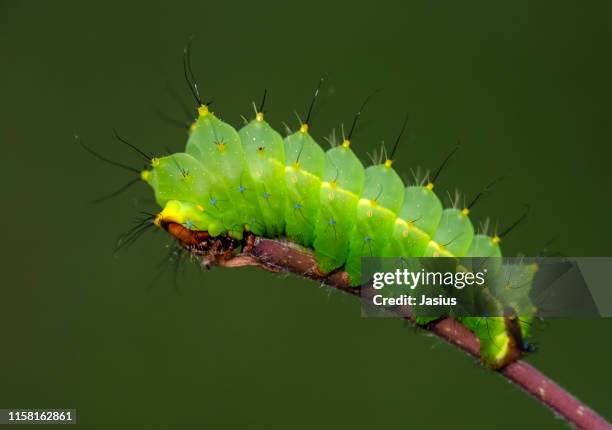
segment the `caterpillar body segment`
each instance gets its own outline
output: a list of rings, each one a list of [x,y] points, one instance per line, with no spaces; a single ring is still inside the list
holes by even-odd
[[[443,207],[442,203],[433,190],[433,183],[426,186],[408,186],[405,191],[404,199],[404,203],[399,214],[400,218],[410,223],[424,233],[431,237],[434,234],[442,216]]]
[[[322,271],[329,272],[345,264],[351,236],[354,228],[354,221],[344,214],[356,212],[365,181],[365,173],[363,165],[345,141],[343,145],[332,148],[325,153],[325,168],[320,190],[320,207],[315,229],[314,247],[316,256]]]
[[[282,137],[264,120],[263,113],[258,113],[255,119],[239,130],[239,136],[245,153],[247,166],[253,180],[253,184],[263,219],[261,220],[265,226],[267,236],[274,237],[283,235],[285,230],[286,187],[282,186],[285,180],[285,151]]]
[[[349,147],[348,141],[325,152],[310,135],[306,123],[298,131],[282,139],[264,120],[261,112],[238,132],[230,125],[220,120],[203,105],[190,133],[185,152],[154,159],[149,170],[142,172],[142,178],[154,189],[156,200],[163,208],[154,222],[175,235],[185,236],[185,229],[235,243],[246,232],[268,237],[286,237],[303,246],[313,248],[321,271],[326,273],[344,266],[352,285],[361,285],[361,257],[366,256],[424,257],[501,257],[500,237],[474,233],[468,209],[444,208],[431,185],[406,187],[389,161],[365,168]],[[529,334],[534,310],[529,299],[529,287],[536,269],[520,265],[503,265],[499,264],[487,268],[503,273],[511,285],[518,286],[512,305],[517,311],[505,317],[466,317],[458,319],[481,339],[481,360],[493,367],[500,367],[510,362],[520,353],[521,343]],[[471,299],[495,306],[494,296],[508,285],[486,285],[486,292]],[[425,324],[437,318],[419,316],[416,322]],[[508,319],[513,319],[512,328],[508,326]]]
[[[433,191],[433,183],[426,186],[410,186],[406,187],[402,206],[395,221],[392,237],[383,255],[390,257],[396,256],[413,257],[419,257],[424,255],[431,241],[431,237],[435,231],[442,215],[443,208],[440,200]]]
[[[323,150],[308,133],[308,126],[304,123],[300,130],[286,137],[284,141],[286,172],[285,180],[287,193],[285,212],[286,229],[285,233],[288,238],[306,246],[311,246],[314,240],[315,226],[319,211],[321,180],[325,166],[325,155]]]
[[[454,208],[447,208],[442,212],[442,216],[433,237],[433,241],[445,249],[451,254],[458,257],[464,257],[469,249],[474,237],[474,228],[465,211]],[[430,247],[425,256],[434,256],[438,250],[436,247]]]
[[[365,182],[362,194],[357,207],[355,222],[355,228],[351,237],[346,263],[346,270],[353,285],[361,285],[361,256],[368,256],[374,257],[383,255],[393,231],[393,227],[404,198],[405,188],[401,179],[390,164],[372,165],[365,170]]]

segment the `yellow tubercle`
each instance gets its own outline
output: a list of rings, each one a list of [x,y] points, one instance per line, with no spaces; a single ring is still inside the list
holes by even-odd
[[[385,167],[387,168],[391,168],[393,161],[389,159],[387,159],[384,164]]]
[[[198,204],[197,203],[196,207],[200,212],[204,212],[205,210],[205,209],[202,205]]]
[[[141,180],[145,182],[149,182],[148,181],[150,177],[151,172],[147,170],[143,170],[142,172],[141,170],[140,176]]]
[[[335,188],[337,187],[337,183],[336,180],[332,180],[329,184],[329,185],[331,188]]]
[[[430,182],[424,187],[431,191],[432,189],[433,191],[434,185],[434,184]]]
[[[151,163],[152,167],[158,167],[160,163],[160,162],[159,158],[155,157],[156,158],[152,158]]]
[[[210,112],[207,105],[202,105],[197,109],[200,117],[203,117],[209,114]]]
[[[462,213],[464,216],[468,216],[470,212],[469,208],[465,207],[464,209],[463,207]]]
[[[377,201],[373,199],[370,200],[370,205],[374,207],[378,206],[377,205]]]
[[[262,112],[257,112],[256,115],[256,121],[258,122],[262,122],[264,119],[264,113]]]
[[[298,170],[300,168],[300,164],[299,161],[294,161],[292,165],[295,170]]]
[[[219,151],[219,152],[223,152],[225,150],[226,146],[224,142],[219,142],[217,145],[217,147]]]
[[[350,144],[350,140],[348,139],[344,139],[344,141],[342,143],[342,147],[347,148],[349,148]]]
[[[190,128],[190,132],[194,132],[198,127],[198,125],[197,121],[195,121],[191,124]]]
[[[300,130],[299,131],[303,133],[307,133],[309,128],[308,124],[304,123],[300,126]]]
[[[501,242],[501,238],[499,236],[495,235],[492,239],[492,242],[495,244],[499,244]]]

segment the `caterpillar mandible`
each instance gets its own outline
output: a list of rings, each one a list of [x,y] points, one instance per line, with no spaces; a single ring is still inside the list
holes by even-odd
[[[197,117],[191,125],[185,151],[153,158],[130,144],[149,165],[139,173],[140,179],[151,187],[161,211],[149,215],[136,232],[156,226],[168,232],[183,248],[201,257],[206,267],[232,258],[237,250],[250,247],[255,236],[271,238],[282,237],[314,251],[320,270],[325,274],[344,267],[353,286],[361,285],[361,257],[501,257],[500,241],[523,217],[499,234],[476,233],[469,216],[473,205],[489,187],[464,207],[444,207],[433,188],[442,170],[457,148],[450,153],[430,179],[406,186],[393,166],[393,157],[406,127],[407,117],[390,153],[382,152],[380,159],[366,169],[351,148],[351,139],[360,115],[368,101],[369,96],[356,114],[349,132],[340,142],[325,152],[309,133],[312,111],[324,78],[320,79],[304,120],[297,131],[283,137],[266,122],[264,109],[267,91],[253,118],[238,130],[216,116],[202,100],[192,75],[186,49],[184,61],[185,77],[198,104]],[[480,339],[480,355],[483,362],[494,369],[514,361],[526,347],[533,314],[519,316],[459,317],[459,321]],[[509,274],[519,271],[522,278],[530,279],[529,267],[500,267]],[[521,290],[519,300],[528,300],[529,288]],[[417,317],[417,323],[426,324],[435,317]]]

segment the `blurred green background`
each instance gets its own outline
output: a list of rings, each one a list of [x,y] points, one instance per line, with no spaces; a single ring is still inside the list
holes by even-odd
[[[409,136],[400,148],[395,165],[409,177],[411,168],[434,168],[459,140],[463,146],[438,183],[440,193],[458,188],[471,197],[498,175],[506,178],[473,212],[476,222],[489,215],[503,226],[515,220],[527,202],[534,208],[528,222],[510,235],[503,245],[508,254],[535,254],[552,238],[557,238],[551,249],[570,255],[609,256],[611,102],[610,3],[600,2],[459,2],[432,0],[401,2],[180,2],[0,2],[0,140],[2,144],[2,286],[0,290],[0,331],[2,335],[0,408],[77,408],[79,425],[85,428],[427,428],[563,428],[564,424],[532,399],[453,348],[391,320],[361,318],[358,301],[293,276],[273,275],[255,269],[202,271],[188,263],[178,276],[178,294],[169,269],[153,282],[170,243],[164,233],[151,234],[117,256],[112,255],[117,236],[128,229],[140,210],[156,210],[149,190],[141,183],[113,200],[97,205],[87,203],[131,180],[129,174],[91,158],[71,138],[75,131],[93,148],[125,163],[139,165],[136,156],[113,138],[111,127],[146,150],[182,149],[186,132],[159,117],[157,109],[174,118],[185,117],[173,91],[192,107],[181,73],[182,48],[193,33],[193,64],[205,99],[214,101],[214,112],[237,126],[268,87],[267,118],[281,130],[283,122],[296,126],[293,109],[304,112],[319,75],[329,75],[311,130],[320,141],[342,123],[349,123],[362,100],[374,90],[383,90],[368,107],[353,145],[360,156],[395,138],[406,111],[410,114]],[[611,320],[550,320],[536,332],[539,351],[526,359],[610,419]]]

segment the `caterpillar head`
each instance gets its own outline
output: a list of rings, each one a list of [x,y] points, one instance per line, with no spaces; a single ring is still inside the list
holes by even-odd
[[[242,245],[242,241],[217,231],[202,230],[196,225],[196,221],[205,221],[204,217],[197,215],[200,209],[187,203],[174,200],[166,203],[165,207],[157,216],[154,221],[157,226],[165,230],[184,248],[194,255],[202,256],[202,265],[208,268],[212,265],[218,264],[220,260],[228,260],[234,256],[234,251]]]

